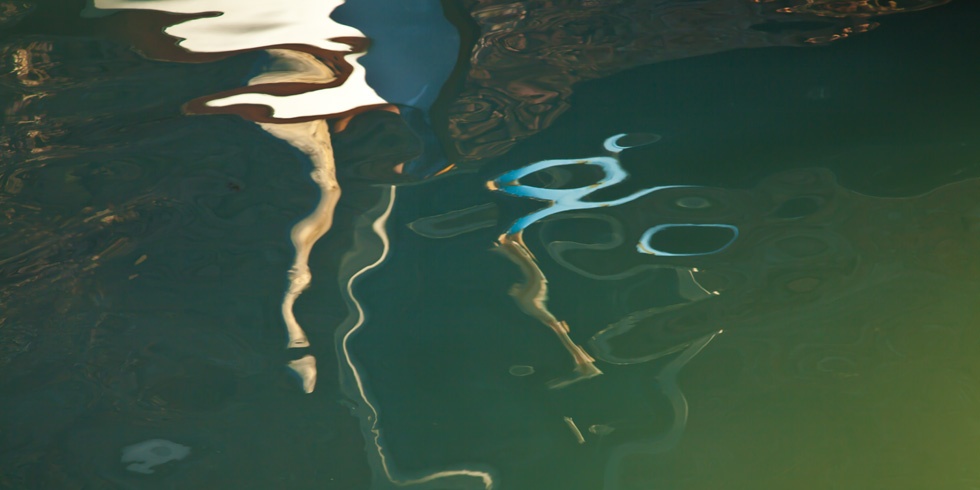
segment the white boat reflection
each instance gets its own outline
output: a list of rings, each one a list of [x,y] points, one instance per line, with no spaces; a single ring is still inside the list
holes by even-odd
[[[289,274],[289,285],[282,302],[282,316],[288,332],[287,348],[305,348],[311,345],[293,310],[295,302],[314,279],[308,261],[314,244],[330,231],[341,193],[328,118],[341,117],[339,129],[345,127],[351,113],[396,103],[414,105],[411,109],[426,109],[449,74],[445,63],[437,64],[435,72],[426,68],[433,61],[420,52],[408,62],[424,68],[412,82],[399,78],[394,86],[382,76],[391,98],[383,98],[368,82],[368,74],[358,60],[372,53],[364,49],[370,42],[360,30],[331,19],[334,10],[345,3],[341,0],[289,0],[277,3],[241,0],[157,0],[93,0],[96,10],[135,9],[201,15],[166,28],[164,33],[179,39],[178,46],[192,53],[230,53],[265,49],[272,60],[236,94],[205,99],[204,107],[231,108],[238,106],[264,106],[268,116],[253,118],[268,133],[288,143],[309,157],[313,167],[311,177],[320,189],[320,199],[313,212],[294,226],[290,236],[296,252]],[[384,227],[395,203],[395,186],[384,187],[379,204],[360,217],[355,232],[355,247],[343,261],[338,279],[351,312],[347,320],[333,332],[339,362],[341,384],[359,420],[368,449],[367,458],[373,473],[372,488],[414,487],[419,488],[491,489],[495,483],[490,469],[460,467],[409,475],[398,472],[384,450],[379,407],[371,400],[364,375],[348,342],[364,326],[365,314],[353,291],[357,278],[384,262],[391,246]],[[406,2],[408,9],[389,8],[387,13],[377,11],[382,2],[362,1],[347,16],[364,18],[364,7],[377,18],[411,25],[416,39],[433,45],[439,53],[449,54],[451,71],[458,49],[458,34],[445,30],[446,23],[439,1]],[[309,353],[287,364],[302,379],[304,392],[313,393],[317,378],[316,357]],[[400,30],[402,44],[385,43],[374,55],[383,62],[386,54],[411,52],[412,44],[404,39],[407,34]],[[270,93],[277,87],[290,87],[287,94]],[[425,30],[425,21],[436,27]],[[408,164],[397,168],[413,170]]]

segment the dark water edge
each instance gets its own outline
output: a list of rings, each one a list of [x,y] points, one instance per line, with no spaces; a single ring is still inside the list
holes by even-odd
[[[346,182],[336,225],[311,258],[317,277],[296,312],[308,327],[321,374],[316,392],[305,396],[285,367],[279,306],[292,253],[288,230],[317,200],[305,156],[235,116],[182,116],[179,106],[197,97],[243,83],[255,66],[255,54],[200,65],[147,61],[119,43],[68,27],[58,28],[47,16],[24,22],[4,36],[4,64],[20,49],[31,53],[42,84],[5,75],[1,85],[7,111],[0,141],[0,488],[370,488],[369,450],[339,388],[332,331],[348,314],[336,278],[352,245],[356,219],[380,199],[381,186]],[[880,29],[824,48],[770,48],[664,62],[578,85],[569,111],[548,128],[481,168],[399,191],[389,228],[392,255],[356,286],[368,313],[369,325],[352,341],[380,407],[388,453],[404,472],[478,463],[495,468],[502,488],[602,488],[605,466],[616,445],[658,438],[674,421],[670,401],[653,381],[670,359],[628,366],[603,365],[604,376],[559,391],[544,386],[571,368],[553,334],[516,308],[508,288],[522,277],[505,258],[490,251],[493,242],[511,221],[534,208],[527,203],[486,191],[485,182],[501,173],[543,159],[596,155],[603,140],[616,132],[662,132],[658,143],[625,152],[621,159],[633,178],[612,193],[674,182],[722,188],[752,195],[764,179],[788,170],[828,168],[839,184],[827,193],[862,202],[847,192],[906,200],[914,211],[918,197],[945,184],[976,179],[979,163],[976,4],[962,1],[910,15],[889,16]],[[928,248],[897,251],[898,259],[854,245],[860,263],[903,272],[895,281],[868,274],[847,296],[817,308],[761,293],[739,293],[732,310],[699,310],[709,320],[726,319],[725,331],[681,371],[680,384],[691,406],[686,433],[674,451],[622,460],[625,488],[973,488],[980,484],[975,462],[978,362],[975,259],[967,252],[959,264],[919,266]],[[545,250],[556,240],[602,241],[609,232],[598,226],[557,221],[527,231],[528,247],[538,256],[552,286],[550,308],[572,325],[573,339],[583,343],[629,312],[676,302],[676,278],[660,272],[616,281],[591,280],[560,266]],[[418,236],[407,225],[425,217],[493,202],[501,214],[497,225],[440,241]],[[187,459],[147,475],[126,472],[120,448],[158,437],[193,448]],[[862,230],[883,230],[882,221],[828,219],[819,226],[859,243]],[[632,243],[603,257],[569,255],[573,261],[604,270],[633,264]],[[571,416],[585,430],[590,424],[615,424],[618,431],[577,445],[562,417]],[[756,267],[750,246],[708,266],[744,271]],[[825,278],[831,260],[786,264],[786,269]],[[647,227],[645,203],[614,214],[630,226]],[[947,238],[969,253],[972,243],[957,230],[922,236]],[[740,207],[746,226],[764,229],[753,209]],[[507,370],[514,365],[534,365],[535,373],[515,378]],[[841,206],[839,213],[859,216],[871,205]],[[950,203],[973,193],[947,189]]]

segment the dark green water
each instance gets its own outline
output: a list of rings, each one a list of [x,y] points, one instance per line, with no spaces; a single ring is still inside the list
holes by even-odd
[[[286,76],[266,92],[287,98],[331,86],[310,72],[349,73],[317,27],[331,25],[310,12],[332,2],[94,2],[0,2],[0,100],[5,116],[0,135],[0,488],[23,489],[570,489],[980,489],[980,34],[976,2],[776,1],[419,2],[418,12],[350,11],[334,16],[376,40],[362,61],[377,95],[361,105],[399,104],[402,118],[380,109],[356,115],[327,105],[355,100],[354,95],[301,103],[298,114],[205,105],[272,74]],[[336,190],[321,191],[310,175],[314,162],[335,161],[340,197],[308,259],[312,280],[292,310],[310,345],[288,350],[282,303],[294,257],[291,229]],[[213,48],[177,48],[161,29],[198,22]],[[415,83],[440,88],[438,99],[414,108],[396,92]],[[316,358],[315,387],[290,370],[290,361]],[[202,12],[224,12],[228,26],[187,19]],[[451,58],[457,48],[435,32],[458,32],[459,63]]]

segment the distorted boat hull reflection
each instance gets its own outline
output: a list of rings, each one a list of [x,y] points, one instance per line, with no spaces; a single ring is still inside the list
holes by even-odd
[[[956,486],[978,479],[970,459],[976,403],[977,200],[971,71],[958,65],[975,34],[932,7],[947,4],[966,20],[964,1],[751,0],[578,2],[468,0],[451,5],[448,21],[437,1],[388,5],[381,1],[194,2],[97,0],[104,15],[82,19],[50,2],[4,8],[0,22],[10,36],[0,51],[6,123],[0,137],[0,368],[0,488],[229,486],[363,489],[792,488],[802,482],[855,488]]]

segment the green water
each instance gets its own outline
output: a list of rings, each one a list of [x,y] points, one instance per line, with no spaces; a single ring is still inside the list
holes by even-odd
[[[82,18],[80,1],[0,2],[0,103],[5,109],[0,142],[0,489],[293,489],[484,488],[529,490],[628,489],[980,489],[980,139],[980,12],[971,0],[873,18],[802,15],[791,30],[773,10],[796,2],[525,2],[510,4],[472,1],[444,4],[462,39],[461,59],[430,112],[429,125],[453,170],[408,184],[388,168],[406,151],[377,110],[333,133],[340,194],[332,225],[310,252],[311,282],[293,308],[311,346],[288,350],[281,306],[295,252],[289,232],[321,199],[306,152],[237,114],[190,115],[187,102],[245,86],[269,61],[259,49],[207,60],[146,55],[144,35],[176,22],[132,12]],[[490,45],[542,53],[531,57],[468,56],[481,34],[499,32]],[[595,360],[593,372],[577,365],[546,316],[568,327],[569,341]],[[316,357],[316,384],[309,394],[288,363],[307,355]],[[555,205],[548,217],[520,221],[549,205],[543,190],[569,196],[584,185],[588,191]],[[551,166],[513,180],[508,173],[559,158],[593,163]],[[834,42],[803,44],[810,31],[851,33]],[[644,254],[640,237],[658,225],[678,225],[673,232],[653,235]],[[464,102],[523,100],[481,112]],[[617,134],[634,135],[622,152],[603,148]],[[465,118],[503,121],[488,130]],[[611,168],[627,178],[601,185]],[[715,235],[690,225],[727,225]],[[852,30],[867,21],[881,24],[866,33]]]

